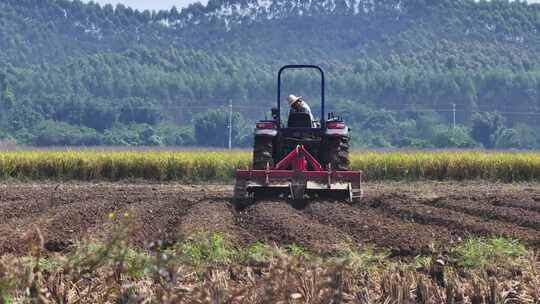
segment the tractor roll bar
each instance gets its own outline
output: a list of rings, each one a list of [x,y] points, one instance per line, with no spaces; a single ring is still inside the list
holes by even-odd
[[[281,128],[281,84],[282,74],[285,70],[292,69],[315,69],[319,71],[321,76],[321,127],[325,129],[325,74],[322,68],[316,65],[287,65],[282,67],[279,71],[278,75],[277,98],[278,119],[277,123],[279,128]]]

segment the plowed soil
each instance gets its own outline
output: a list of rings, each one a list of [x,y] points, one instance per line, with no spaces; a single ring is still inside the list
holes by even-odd
[[[540,248],[540,184],[490,184],[478,183],[411,183],[365,184],[366,197],[352,205],[333,201],[314,201],[301,208],[296,208],[285,201],[275,200],[260,201],[242,210],[237,210],[232,202],[232,187],[212,185],[204,186],[190,186],[169,184],[0,184],[0,254],[27,254],[34,239],[41,234],[46,250],[57,252],[69,250],[72,244],[84,239],[97,239],[106,237],[119,227],[118,221],[129,224],[129,240],[136,246],[143,248],[156,241],[170,244],[196,235],[200,232],[223,232],[240,245],[263,242],[281,245],[297,244],[320,253],[331,252],[345,243],[361,246],[372,246],[389,249],[394,256],[411,256],[429,253],[433,248],[444,249],[470,236],[502,236],[516,238],[535,248]]]

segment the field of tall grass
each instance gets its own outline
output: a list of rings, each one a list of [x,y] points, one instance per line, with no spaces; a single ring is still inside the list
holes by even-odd
[[[236,168],[250,168],[251,153],[247,151],[208,151],[202,150],[180,151],[16,151],[0,152],[0,180],[78,180],[83,181],[102,180],[107,181],[130,180],[142,180],[196,182],[210,181],[219,182],[227,182],[232,180]],[[540,153],[525,153],[468,151],[416,152],[400,152],[356,152],[351,155],[351,167],[355,170],[362,170],[367,181],[398,180],[483,180],[509,182],[540,181]]]

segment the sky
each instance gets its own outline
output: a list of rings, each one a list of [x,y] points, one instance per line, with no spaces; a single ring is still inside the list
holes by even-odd
[[[122,3],[133,8],[142,10],[147,9],[154,10],[165,9],[169,9],[175,5],[179,8],[181,8],[198,1],[199,0],[93,0],[93,1],[101,4],[105,4],[109,3],[113,4]],[[206,0],[201,0],[198,2],[206,3]]]
[[[174,4],[179,8],[185,7],[191,3],[198,1],[199,0],[92,0],[101,4],[111,3],[112,4],[122,3],[130,7],[142,10],[147,9],[155,10],[164,9],[170,9]],[[527,2],[531,3],[540,2],[540,0],[530,0]],[[200,2],[205,3],[208,1],[206,0],[200,0]]]

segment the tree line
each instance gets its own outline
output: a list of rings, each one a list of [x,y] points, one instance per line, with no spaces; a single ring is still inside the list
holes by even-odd
[[[275,102],[276,72],[281,65],[292,63],[323,63],[327,76],[328,107],[342,114],[353,127],[356,147],[411,147],[440,148],[449,147],[536,148],[539,144],[540,125],[536,119],[540,106],[539,6],[517,1],[420,0],[372,2],[371,11],[353,14],[338,0],[333,12],[312,11],[295,19],[300,26],[291,23],[284,14],[280,20],[239,19],[224,29],[223,20],[207,17],[223,3],[211,0],[207,6],[194,5],[182,11],[140,12],[127,7],[62,0],[7,0],[0,3],[0,105],[0,138],[31,145],[189,145],[224,146],[228,117],[219,109],[232,100],[237,108],[235,114],[234,145],[245,147],[250,145],[253,122],[264,117]],[[314,108],[318,108],[318,75],[311,73],[291,73],[285,76],[284,94],[304,95]],[[452,104],[457,104],[457,128],[452,127]],[[197,24],[177,25],[190,14]]]

